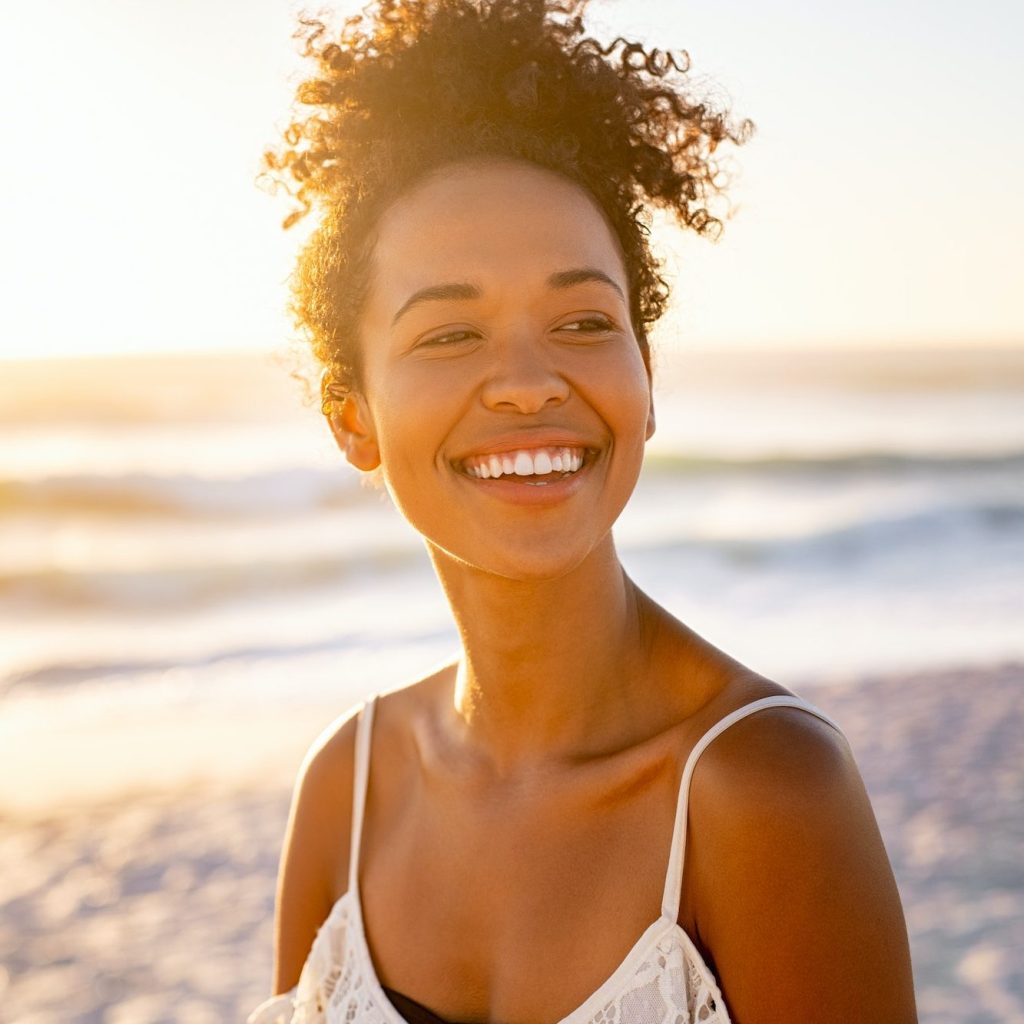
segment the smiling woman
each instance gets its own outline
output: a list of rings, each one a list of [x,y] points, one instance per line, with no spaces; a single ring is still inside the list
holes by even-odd
[[[642,592],[622,571],[611,530],[634,489],[654,422],[647,330],[664,308],[666,288],[646,243],[645,204],[663,205],[700,232],[718,227],[703,203],[720,182],[711,156],[719,140],[747,135],[687,96],[686,60],[618,40],[607,48],[583,36],[582,3],[530,0],[383,2],[346,24],[337,43],[318,22],[307,24],[306,47],[319,72],[299,93],[318,112],[287,130],[287,148],[267,162],[320,219],[295,274],[295,311],[323,365],[323,411],[342,452],[362,472],[379,472],[397,506],[423,537],[459,628],[462,649],[453,661],[340,717],[311,747],[298,776],[281,863],[276,922],[276,993],[250,1015],[249,1024],[510,1022],[514,1024],[766,1024],[791,1020],[913,1022],[915,1015],[905,925],[891,872],[859,774],[838,726],[810,704],[709,644]]]
[[[646,438],[653,432],[650,380],[630,322],[625,269],[613,235],[595,203],[581,189],[557,174],[521,161],[477,157],[438,169],[395,202],[376,225],[373,271],[360,322],[360,382],[330,419],[339,443],[360,470],[380,470],[399,508],[424,537],[444,580],[450,558],[514,579],[560,577],[610,539],[610,530],[637,481]]]

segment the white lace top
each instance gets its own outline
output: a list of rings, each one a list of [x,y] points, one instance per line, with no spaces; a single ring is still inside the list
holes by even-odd
[[[556,1024],[729,1024],[730,1018],[716,980],[685,930],[677,922],[682,883],[689,787],[696,763],[706,747],[729,726],[750,714],[766,708],[785,706],[802,708],[838,728],[828,716],[799,697],[775,696],[751,702],[721,719],[695,744],[682,773],[660,917],[641,935],[623,961],[588,999]],[[385,994],[375,972],[365,934],[357,882],[359,849],[369,770],[370,737],[376,696],[365,704],[357,723],[355,780],[349,885],[318,931],[295,988],[262,1002],[247,1018],[246,1024],[406,1024]]]

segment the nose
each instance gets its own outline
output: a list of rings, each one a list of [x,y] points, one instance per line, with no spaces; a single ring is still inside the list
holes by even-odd
[[[491,351],[493,355],[481,393],[482,402],[489,408],[498,411],[534,414],[549,406],[561,405],[569,396],[570,386],[553,362],[542,341],[526,330],[494,340]]]

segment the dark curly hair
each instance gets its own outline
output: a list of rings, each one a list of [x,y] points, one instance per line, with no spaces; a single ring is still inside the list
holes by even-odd
[[[296,199],[299,205],[283,223],[287,228],[313,209],[320,220],[301,252],[292,281],[292,311],[325,371],[325,386],[335,398],[360,382],[356,326],[368,283],[374,225],[385,209],[415,182],[442,165],[473,157],[498,156],[522,159],[560,173],[589,192],[606,215],[621,246],[628,279],[632,326],[649,367],[648,328],[664,313],[669,291],[649,246],[649,206],[667,209],[686,227],[715,238],[723,226],[707,209],[707,199],[723,190],[725,177],[712,155],[721,141],[745,142],[754,127],[746,119],[738,124],[689,94],[687,53],[657,50],[618,37],[606,46],[584,35],[582,14],[588,0],[375,0],[359,15],[346,19],[336,39],[321,18],[301,17],[297,37],[317,71],[298,87],[297,100],[313,112],[292,122],[284,132],[285,147],[264,154],[265,176]]]

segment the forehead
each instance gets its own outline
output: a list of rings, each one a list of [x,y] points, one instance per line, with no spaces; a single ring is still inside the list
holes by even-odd
[[[512,274],[525,283],[544,280],[553,272],[586,265],[603,271],[626,290],[626,276],[617,240],[601,209],[583,188],[555,173],[524,162],[492,159],[461,163],[442,168],[396,201],[379,219],[373,255],[374,292],[382,299],[443,281],[498,282]]]

